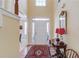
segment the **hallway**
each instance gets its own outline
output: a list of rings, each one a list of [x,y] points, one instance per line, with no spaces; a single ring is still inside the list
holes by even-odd
[[[0,0],[0,57],[17,58],[32,58],[30,57],[37,58],[69,58],[79,58],[79,38],[78,40],[79,36],[79,0]]]
[[[77,24],[78,25],[77,23],[75,26],[74,20],[72,21],[69,20],[72,19],[73,19],[73,17],[75,18],[77,19],[78,17],[77,18],[77,13],[75,13],[75,11],[77,12],[78,12],[78,10],[76,11],[77,8],[75,6],[79,6],[77,5],[79,4],[75,4],[79,1],[75,0],[77,1],[73,1],[69,0],[71,1],[65,0],[67,1],[62,1],[52,0],[54,1],[50,0],[51,1],[47,0],[42,1],[40,0],[40,2],[37,1],[38,3],[37,2],[36,4],[36,0],[28,0],[30,1],[26,1],[28,2],[28,6],[26,7],[28,7],[27,11],[28,19],[28,29],[27,27],[28,31],[27,30],[28,34],[28,44],[25,46],[30,45],[38,45],[45,44],[49,46],[51,51],[50,53],[53,54],[53,51],[55,55],[56,51],[54,52],[52,48],[50,46],[54,47],[53,46],[52,44],[57,44],[56,39],[57,38],[58,38],[66,44],[67,44],[67,49],[72,49],[76,51],[78,51],[78,47],[75,46],[79,44],[75,42],[77,41],[75,40],[74,39],[78,36],[77,34],[77,33],[74,28]],[[43,20],[40,22],[40,19],[45,19],[49,19],[48,24],[49,22],[49,27],[47,29],[47,33],[46,30],[44,24],[45,26],[45,22],[43,25]],[[27,51],[30,51],[31,53],[31,48]],[[43,36],[43,35],[45,31],[45,36]],[[73,5],[72,5],[72,3],[76,3]],[[47,43],[45,42],[46,40],[47,42]],[[43,5],[41,4],[44,3]],[[72,18],[72,14],[73,16]],[[77,36],[75,36],[76,34]],[[74,34],[75,32],[75,35]],[[72,37],[73,35],[73,38]]]

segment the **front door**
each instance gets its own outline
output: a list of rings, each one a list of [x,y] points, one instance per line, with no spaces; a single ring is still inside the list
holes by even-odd
[[[39,20],[40,21],[36,21],[32,22],[34,23],[34,35],[33,40],[34,44],[48,44],[48,36],[47,27],[48,29],[47,24],[48,22],[47,21],[43,21]]]

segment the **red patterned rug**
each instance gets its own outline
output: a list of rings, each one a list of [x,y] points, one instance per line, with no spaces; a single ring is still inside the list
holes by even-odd
[[[33,45],[28,52],[28,54],[24,57],[27,58],[49,58],[50,56],[49,51],[49,47],[46,45]]]

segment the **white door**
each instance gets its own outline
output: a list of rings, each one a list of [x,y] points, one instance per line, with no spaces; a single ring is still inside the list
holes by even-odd
[[[34,44],[48,44],[48,37],[47,28],[47,24],[48,22],[47,21],[43,21],[39,20],[40,21],[34,21],[34,37],[33,38]]]

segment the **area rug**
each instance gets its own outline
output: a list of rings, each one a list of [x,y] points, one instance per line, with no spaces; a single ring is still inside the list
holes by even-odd
[[[50,57],[49,48],[47,45],[33,45],[30,49],[25,57],[26,58],[49,58]]]

